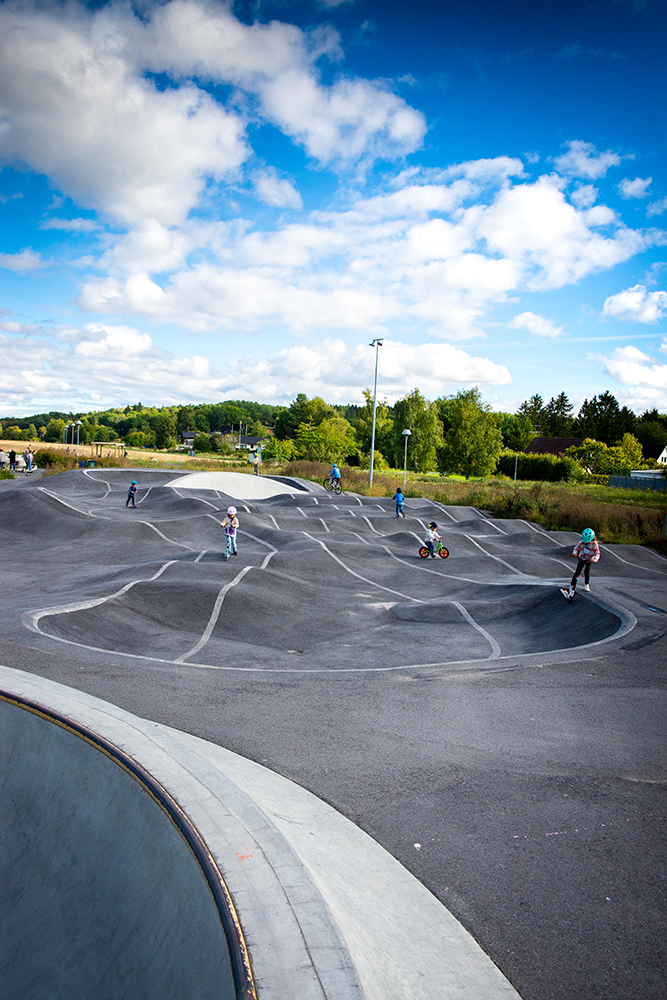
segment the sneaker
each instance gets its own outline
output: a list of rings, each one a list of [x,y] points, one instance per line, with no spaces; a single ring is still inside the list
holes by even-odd
[[[235,550],[233,553],[234,556],[237,556],[238,554],[237,550],[236,552]]]
[[[586,592],[590,592],[590,586],[587,584],[585,584],[584,589]]]

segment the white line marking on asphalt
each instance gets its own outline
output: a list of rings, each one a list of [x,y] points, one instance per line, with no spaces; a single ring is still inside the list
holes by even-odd
[[[431,504],[441,511],[453,521],[456,523],[456,518],[451,514],[447,510],[443,504],[435,501],[429,498],[420,498],[423,500]]]
[[[254,567],[250,565],[243,567],[233,580],[225,584],[218,593],[213,609],[206,627],[198,643],[188,651],[173,661],[176,663],[184,663],[186,659],[194,655],[202,649],[208,641],[218,620],[224,599],[228,592],[241,581],[246,574]]]
[[[166,541],[170,543],[187,549],[188,551],[195,552],[199,551],[191,546],[172,540],[165,535],[150,522],[145,520],[139,519],[139,522],[146,525],[153,530]]]
[[[482,581],[447,573],[440,572],[429,568],[421,563],[410,563],[403,559],[397,556],[385,545],[381,547],[394,559],[400,563],[412,569],[421,573],[427,573],[438,576],[440,578],[450,579],[477,584],[487,585]]]
[[[366,539],[362,536],[356,532],[352,531],[348,528],[348,533],[352,534],[365,544],[370,545],[371,543]]]
[[[90,514],[70,504],[57,494],[44,487],[38,487],[39,490],[62,504],[72,510],[80,514],[94,518],[96,517],[96,515]]]
[[[632,567],[641,569],[647,572],[653,573],[657,573],[660,575],[667,576],[667,573],[660,570],[655,570],[645,566],[631,562],[621,557],[606,546],[600,544],[600,548],[604,551],[607,552],[625,564]]]
[[[401,597],[405,600],[409,600],[421,604],[428,603],[379,584],[362,576],[351,569],[336,555],[332,552],[324,542],[303,531],[304,535],[321,546],[331,558],[335,560],[346,572],[368,584],[376,587],[385,591]]]
[[[313,500],[314,504],[319,505],[319,501],[317,498],[313,497],[311,499]]]
[[[194,561],[194,563],[198,563],[201,560],[208,550],[202,550],[199,554]]]
[[[468,623],[484,636],[490,644],[492,649],[491,655],[488,659],[497,659],[501,654],[501,650],[499,645],[493,636],[489,632],[476,622],[463,605],[457,601],[452,601],[452,603],[459,611]]]
[[[492,522],[491,520],[485,517],[478,510],[478,512],[484,521],[484,523],[488,525],[504,535],[508,535],[508,532],[505,531]]]
[[[324,528],[327,533],[331,533],[331,532],[324,518],[319,518]]]
[[[143,495],[142,497],[137,499],[137,506],[143,502],[147,498],[151,491],[154,487],[152,484]]]
[[[369,527],[373,532],[381,537],[387,537],[383,534],[376,530],[368,517],[364,515],[362,515],[363,518],[367,523]]]
[[[269,517],[273,522],[275,526],[276,530],[280,531],[281,530],[276,519],[274,515],[269,513]]]
[[[70,613],[95,607],[121,596],[140,583],[152,582],[160,577],[168,567],[174,564],[177,560],[168,560],[152,577],[137,579],[130,582],[117,591],[104,597],[81,601],[46,609],[41,609],[27,613],[22,617],[25,625],[35,631],[42,632],[37,626],[41,618],[51,616]]]
[[[487,556],[502,564],[515,573],[519,575],[526,576],[528,575],[512,566],[512,565],[499,557],[493,555],[487,551],[471,536],[464,533],[464,536],[478,548]]]
[[[297,507],[297,510],[301,513],[304,518],[308,519],[308,517],[307,515],[301,507]]]
[[[520,523],[524,524],[529,528],[542,537],[543,537],[555,544],[560,546],[561,544],[558,540],[553,538],[546,532],[537,528],[533,525],[523,519],[517,519]]]

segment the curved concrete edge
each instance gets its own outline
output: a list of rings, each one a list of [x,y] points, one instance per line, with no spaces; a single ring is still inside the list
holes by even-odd
[[[290,487],[288,478],[280,479],[241,473],[222,471],[184,473],[180,478],[164,484],[168,487],[186,490],[205,490],[218,491],[237,500],[250,501],[268,499],[281,495],[292,496],[296,492],[304,492],[303,488],[296,480]]]
[[[104,701],[39,676],[0,666],[0,689],[9,696],[23,698],[85,726],[139,763],[171,794],[198,831],[223,875],[242,924],[260,1000],[282,1000],[289,995],[301,1000],[506,1000],[519,1000],[519,995],[463,927],[437,899],[392,856],[341,814],[304,789],[264,767],[199,738],[138,717]]]

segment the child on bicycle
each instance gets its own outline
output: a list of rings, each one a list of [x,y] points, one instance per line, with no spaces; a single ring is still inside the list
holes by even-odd
[[[236,507],[230,506],[227,511],[227,515],[221,523],[221,526],[224,530],[226,541],[226,551],[223,558],[227,559],[232,555],[238,555],[236,541],[236,534],[239,524]]]
[[[428,525],[428,531],[425,540],[425,544],[427,547],[432,558],[436,558],[435,546],[436,548],[436,543],[442,541],[442,539],[437,530],[438,526],[436,522],[430,522]]]
[[[340,483],[341,475],[340,468],[334,461],[330,474],[330,480],[338,480]]]
[[[401,488],[397,488],[396,493],[393,498],[395,502],[396,508],[396,516],[397,518],[401,517],[405,518],[404,509],[404,496]]]

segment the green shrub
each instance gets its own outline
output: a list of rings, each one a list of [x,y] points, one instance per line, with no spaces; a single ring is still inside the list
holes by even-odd
[[[506,452],[500,456],[497,466],[497,471],[513,479],[516,461],[517,473],[517,479],[523,480],[551,482],[567,481],[574,476],[577,463],[568,458],[561,458],[551,455],[531,454],[521,453],[517,454]]]

